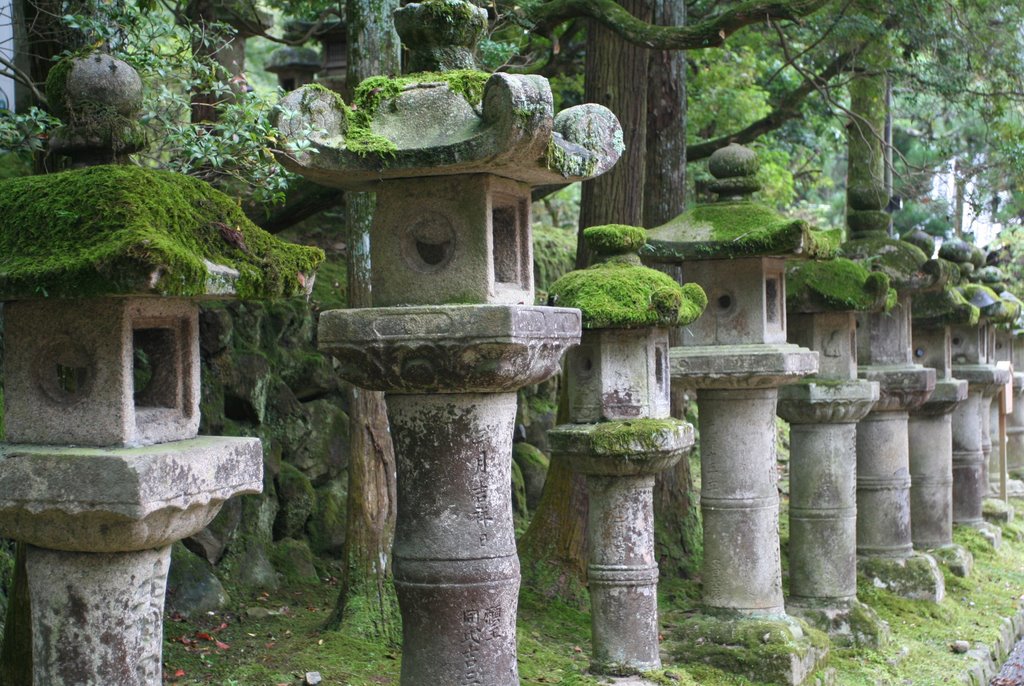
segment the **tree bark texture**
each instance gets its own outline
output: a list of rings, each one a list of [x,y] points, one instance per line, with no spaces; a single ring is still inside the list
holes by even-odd
[[[342,584],[336,611],[332,621],[336,625],[345,619],[346,610],[360,605],[370,613],[379,636],[400,643],[397,603],[391,579],[391,551],[397,511],[396,464],[383,393],[353,388],[350,392],[350,451],[348,507]],[[400,44],[391,19],[399,0],[347,0],[346,11],[349,46],[347,79],[351,89],[367,76],[385,73],[396,74],[400,69]],[[348,305],[354,307],[372,307],[369,242],[376,195],[367,193],[347,193],[346,202]]]
[[[2,657],[0,655],[0,686],[24,686],[32,683],[32,652],[31,615],[26,564],[26,551],[24,542],[16,545],[16,561],[12,586],[8,592],[8,605],[3,633]]]
[[[606,106],[619,118],[623,131],[625,150],[618,162],[609,172],[583,184],[576,265],[579,269],[589,264],[590,257],[582,241],[582,230],[588,227],[613,223],[640,225],[643,220],[643,185],[647,139],[647,104],[648,50],[622,40],[606,27],[590,21],[588,28],[584,101]],[[652,17],[651,0],[622,0],[624,9],[648,22]]]

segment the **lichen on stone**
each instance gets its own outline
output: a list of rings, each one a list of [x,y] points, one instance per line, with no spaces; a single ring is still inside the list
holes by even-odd
[[[618,262],[604,262],[583,270],[572,271],[561,278],[551,286],[550,294],[557,297],[557,305],[565,307],[577,307],[582,311],[583,327],[587,329],[610,328],[629,328],[684,325],[693,321],[702,313],[707,303],[706,295],[698,285],[692,283],[681,286],[666,274],[641,266]]]
[[[812,258],[828,258],[835,254],[841,237],[838,230],[823,231],[815,230],[804,220],[785,218],[767,205],[748,201],[706,203],[687,211],[665,224],[650,231],[647,245],[640,254],[656,261],[677,261],[683,259],[724,259],[752,256],[776,256],[799,255]]]
[[[896,304],[897,292],[890,287],[890,278],[881,272],[870,272],[860,264],[844,258],[830,260],[793,262],[787,266],[786,280],[787,308],[791,312],[840,311],[888,311]]]
[[[248,219],[234,200],[202,181],[179,174],[127,165],[104,165],[56,174],[18,178],[0,182],[0,299],[55,297],[89,297],[124,294],[153,294],[183,296],[209,295],[211,282],[226,279],[216,266],[236,271],[229,288],[240,298],[270,298],[303,294],[324,254],[319,249],[289,244],[263,231]]]

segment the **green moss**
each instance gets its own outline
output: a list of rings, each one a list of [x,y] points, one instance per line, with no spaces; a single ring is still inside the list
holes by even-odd
[[[870,272],[858,263],[842,258],[832,260],[795,262],[787,266],[786,280],[787,308],[792,312],[830,310],[846,311],[889,310],[895,304],[897,295],[891,287],[889,277],[879,272]]]
[[[961,292],[968,301],[991,301],[989,305],[981,306],[981,312],[986,318],[995,323],[1011,323],[1017,319],[1021,311],[1021,303],[1014,300],[1001,298],[996,292],[989,287],[981,284],[968,284],[961,286]]]
[[[678,433],[682,425],[679,419],[645,419],[603,422],[594,426],[589,435],[591,444],[597,454],[621,454],[625,455],[663,450],[667,440]]]
[[[270,559],[275,570],[282,576],[285,583],[291,585],[314,584],[319,583],[319,578],[315,568],[315,562],[307,542],[293,539],[284,539],[273,544],[270,551]]]
[[[980,310],[966,300],[958,289],[951,287],[947,287],[942,290],[915,294],[912,300],[912,312],[914,324],[933,324],[937,325],[956,324],[977,325],[980,314]]]
[[[255,226],[232,199],[202,181],[178,174],[126,165],[100,166],[56,174],[19,178],[0,182],[0,294],[3,298],[64,297],[94,297],[103,295],[141,293],[197,297],[229,286],[209,271],[206,261],[238,270],[239,276],[233,287],[240,298],[269,298],[299,295],[324,256],[319,249],[285,243]]]
[[[554,282],[565,274],[573,270],[575,261],[576,245],[576,236],[574,231],[566,230],[561,228],[538,225],[533,229],[534,282],[537,289],[547,291]]]
[[[839,230],[823,231],[814,230],[803,220],[786,218],[764,204],[746,201],[735,201],[700,205],[650,232],[647,245],[641,250],[641,255],[651,257],[659,261],[677,261],[683,259],[725,259],[749,256],[781,256],[799,254],[805,257],[825,258],[833,256],[842,237]]]
[[[593,177],[597,169],[598,159],[596,155],[569,154],[564,147],[559,145],[554,137],[548,143],[545,155],[545,164],[548,169],[559,172],[566,177]]]
[[[893,286],[899,291],[911,288],[918,278],[923,274],[922,270],[928,258],[920,248],[905,241],[885,237],[883,238],[866,238],[845,242],[840,250],[840,254],[849,259],[859,262],[871,271],[879,271],[889,276]]]
[[[426,16],[436,20],[440,20],[456,24],[462,24],[477,21],[477,15],[472,4],[466,2],[447,0],[421,0],[421,12]]]
[[[583,234],[584,239],[591,250],[600,255],[616,255],[636,252],[645,244],[647,236],[644,228],[618,224],[610,224],[601,226],[595,226],[584,229]]]
[[[680,285],[666,274],[641,266],[611,262],[607,262],[566,274],[550,287],[550,293],[558,297],[558,305],[566,307],[577,307],[583,312],[583,328],[628,328],[682,325],[690,323],[702,313],[707,303],[706,296],[701,288],[695,284]]]
[[[3,388],[0,384],[0,441],[5,440],[4,423],[4,397]]]

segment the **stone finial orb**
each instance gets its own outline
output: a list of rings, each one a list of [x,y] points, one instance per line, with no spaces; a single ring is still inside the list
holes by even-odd
[[[935,239],[929,234],[921,228],[917,227],[901,237],[901,239],[918,247],[929,257],[935,256]]]
[[[709,159],[708,167],[715,180],[710,186],[711,191],[718,194],[720,200],[744,197],[760,190],[763,184],[755,177],[760,167],[760,161],[754,151],[741,145],[733,143],[714,152]]]
[[[438,71],[478,68],[472,51],[487,29],[487,11],[465,0],[426,0],[418,3],[411,3],[395,11],[394,16],[395,27],[402,41],[410,50],[407,72]]]
[[[121,161],[129,154],[143,148],[146,140],[137,116],[142,108],[142,81],[135,69],[124,61],[103,53],[94,53],[86,56],[67,58],[59,62],[51,69],[46,82],[46,94],[52,112],[62,120],[63,126],[56,131],[50,141],[51,151],[71,157],[73,166],[84,166]]]

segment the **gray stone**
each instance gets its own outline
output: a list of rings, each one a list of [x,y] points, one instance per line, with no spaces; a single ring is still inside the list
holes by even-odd
[[[974,565],[973,555],[965,547],[955,544],[948,544],[940,547],[928,549],[926,552],[932,556],[939,564],[947,568],[954,576],[965,577],[970,576]]]
[[[312,672],[306,672],[304,676],[304,681],[307,686],[316,686],[322,682],[322,675],[318,672],[314,671]]]
[[[4,386],[6,394],[5,429],[8,442],[48,444],[56,443],[89,446],[143,445],[195,437],[199,423],[199,358],[197,305],[185,299],[111,298],[85,301],[59,300],[9,302],[5,308],[6,363],[4,367]],[[133,387],[142,377],[131,372],[140,364],[141,356],[145,358],[146,385],[139,389]]]
[[[988,491],[988,458],[986,454],[986,444],[991,452],[989,433],[989,407],[992,398],[999,388],[1010,380],[1008,371],[977,361],[966,361],[958,363],[955,356],[953,370],[957,378],[968,380],[968,399],[953,412],[953,521],[960,524],[977,525],[982,521],[983,500]],[[954,338],[966,339],[972,330],[955,332]],[[961,345],[977,352],[978,346]],[[958,359],[965,360],[967,354],[961,353]]]
[[[894,593],[911,599],[941,602],[945,596],[945,585],[944,578],[934,558],[922,553],[913,553],[909,555],[897,557],[882,557],[877,555],[861,558],[858,563],[860,571],[877,585]]]
[[[0,482],[5,485],[0,497],[0,534],[48,549],[90,552],[124,552],[162,547],[201,530],[212,520],[225,500],[239,493],[258,493],[262,487],[262,463],[259,439],[202,437],[190,440],[137,448],[101,449],[0,444]]]
[[[212,565],[216,565],[220,560],[230,539],[241,522],[242,508],[241,498],[232,497],[225,502],[221,509],[208,526],[190,537],[183,539],[183,543],[189,550],[205,559]]]
[[[32,620],[33,683],[38,686],[158,686],[161,682],[162,615],[170,554],[170,546],[127,553],[75,553],[51,550],[30,546],[26,555]]]
[[[167,587],[166,612],[187,617],[219,610],[226,606],[230,599],[219,579],[214,574],[212,565],[206,560],[194,554],[179,543],[175,543],[172,548],[172,553]]]

